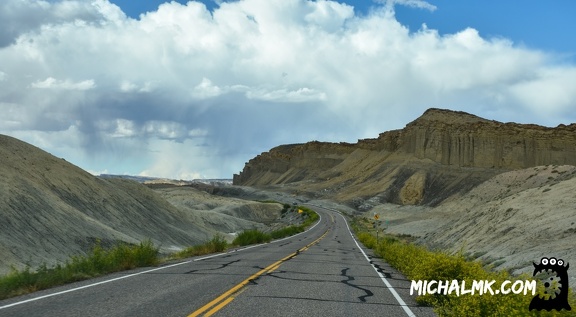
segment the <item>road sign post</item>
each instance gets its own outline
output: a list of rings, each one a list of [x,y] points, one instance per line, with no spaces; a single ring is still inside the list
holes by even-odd
[[[376,230],[377,246],[379,243],[379,228],[380,226],[379,215],[378,213],[374,213],[374,217],[375,221],[374,222],[374,226]]]

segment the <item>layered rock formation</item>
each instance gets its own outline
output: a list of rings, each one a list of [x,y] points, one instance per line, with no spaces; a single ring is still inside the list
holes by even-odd
[[[568,126],[562,125],[555,128],[549,128],[536,125],[531,125],[491,121],[465,113],[434,109],[430,109],[422,116],[408,125],[401,131],[397,148],[406,153],[412,154],[418,158],[427,158],[445,165],[472,167],[516,169],[549,164],[561,165],[565,164],[576,165],[576,123]]]
[[[366,199],[377,199],[381,202],[436,205],[447,198],[464,193],[494,175],[509,170],[549,164],[564,165],[576,165],[576,124],[551,128],[541,126],[491,121],[467,113],[438,109],[429,109],[420,117],[407,125],[404,129],[381,133],[378,138],[361,140],[354,144],[314,142],[279,146],[250,160],[239,175],[234,175],[234,184],[256,186],[281,185],[285,188],[350,202],[360,197]]]

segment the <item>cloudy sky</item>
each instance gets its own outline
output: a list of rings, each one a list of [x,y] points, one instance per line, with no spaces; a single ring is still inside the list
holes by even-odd
[[[431,107],[465,111],[490,119],[552,126],[576,122],[576,0],[533,1],[469,0],[407,0],[353,1],[261,0],[168,2],[148,0],[1,0],[0,5],[0,133],[17,137],[94,173],[132,174],[186,179],[199,178],[231,178],[250,158],[279,144],[313,141],[355,142],[362,138],[375,138],[380,132],[401,128]]]

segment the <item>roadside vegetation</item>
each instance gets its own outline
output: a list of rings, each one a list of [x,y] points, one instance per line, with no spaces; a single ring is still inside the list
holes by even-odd
[[[262,232],[256,229],[252,229],[250,230],[246,230],[238,234],[238,236],[233,240],[232,245],[243,246],[253,244],[270,242],[272,239],[270,234]]]
[[[232,245],[239,246],[243,246],[252,244],[269,242],[273,239],[279,239],[302,232],[309,226],[315,223],[319,218],[318,214],[311,209],[301,206],[291,206],[285,203],[282,212],[283,214],[287,212],[297,212],[301,214],[304,220],[301,225],[293,225],[267,233],[262,232],[258,230],[246,230],[242,232],[233,240]]]
[[[223,235],[215,234],[212,239],[202,244],[196,245],[191,246],[170,256],[169,259],[181,259],[196,256],[214,253],[226,251],[228,244]]]
[[[87,279],[110,273],[146,266],[153,266],[159,264],[158,250],[151,241],[145,241],[137,245],[120,244],[108,250],[104,250],[98,243],[94,248],[91,253],[86,256],[77,256],[73,257],[63,265],[59,264],[50,268],[45,264],[35,271],[31,271],[30,267],[20,271],[13,269],[12,272],[4,276],[0,277],[0,299],[16,296],[64,284]]]
[[[274,231],[266,233],[254,229],[241,232],[230,245],[223,236],[218,234],[202,244],[192,246],[166,257],[161,257],[158,248],[149,240],[142,242],[138,245],[119,244],[109,249],[105,249],[98,243],[87,256],[75,256],[63,264],[59,264],[53,267],[48,267],[45,263],[34,271],[29,267],[22,270],[13,269],[9,274],[0,277],[0,300],[52,287],[134,268],[154,266],[167,261],[226,251],[230,247],[269,242],[273,239],[278,239],[302,232],[309,226],[316,222],[319,218],[317,213],[305,207],[297,207],[284,204],[283,214],[290,211],[301,213],[304,220],[301,225],[293,225]]]
[[[373,232],[368,229],[371,224],[364,220],[355,220],[352,226],[356,232],[358,239],[367,247],[374,250],[375,254],[381,257],[392,266],[404,274],[409,280],[466,281],[466,285],[472,285],[472,280],[495,280],[494,291],[506,280],[512,281],[519,280],[523,281],[532,279],[531,275],[512,276],[507,270],[495,271],[491,265],[485,265],[481,262],[469,259],[461,252],[453,254],[443,251],[432,251],[422,246],[416,245],[401,237],[386,235],[377,240]],[[527,310],[533,297],[531,293],[526,295],[509,293],[509,294],[480,295],[432,294],[422,295],[415,298],[418,304],[435,307],[435,312],[440,316],[574,316],[574,313],[564,310],[560,312],[554,310],[550,312],[544,311],[540,312]],[[573,308],[576,303],[576,295],[570,290],[569,301]],[[538,293],[543,292],[543,288],[539,288]]]

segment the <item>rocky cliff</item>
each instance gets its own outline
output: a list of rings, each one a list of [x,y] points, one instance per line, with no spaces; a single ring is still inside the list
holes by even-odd
[[[402,204],[424,204],[433,206],[448,198],[465,192],[496,174],[510,170],[548,164],[563,165],[576,165],[576,124],[562,125],[555,128],[513,123],[505,123],[484,119],[467,113],[438,109],[429,109],[423,115],[400,130],[384,132],[374,139],[359,140],[356,144],[315,142],[279,146],[259,155],[248,162],[241,173],[234,176],[234,185],[277,186],[316,196],[327,197],[360,205],[371,199]]]
[[[427,158],[444,165],[471,167],[516,169],[549,164],[561,165],[565,164],[576,165],[576,123],[568,126],[562,125],[555,128],[550,128],[534,125],[507,123],[486,120],[466,113],[435,109],[430,109],[419,118],[406,126],[398,139],[397,148],[401,151],[421,159]]]

